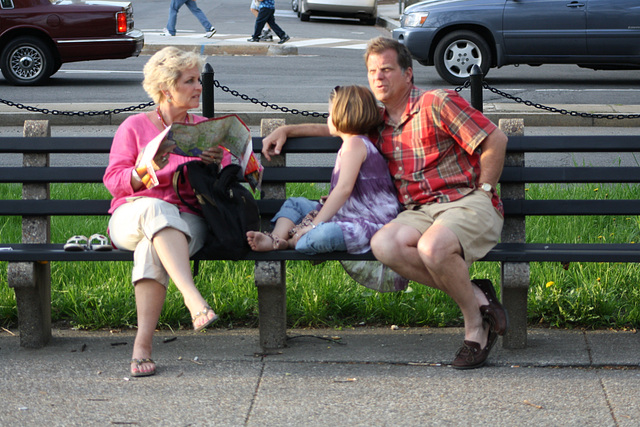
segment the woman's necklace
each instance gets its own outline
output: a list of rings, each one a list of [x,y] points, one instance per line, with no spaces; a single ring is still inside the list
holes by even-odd
[[[160,110],[160,109],[159,105],[156,109],[156,113],[158,118],[165,129],[169,127],[166,123]],[[189,119],[189,115],[187,112],[185,122],[188,123],[190,118]]]

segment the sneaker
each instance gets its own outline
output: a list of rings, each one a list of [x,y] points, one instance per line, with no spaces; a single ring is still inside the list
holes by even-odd
[[[212,26],[205,34],[206,39],[207,38],[211,38],[216,32],[216,29]]]
[[[164,28],[162,31],[161,35],[164,36],[175,36],[175,34],[171,34],[167,28]]]
[[[272,41],[273,39],[273,37],[271,29],[264,29],[259,39],[263,41]]]
[[[260,40],[261,39],[254,37],[252,37],[246,40],[249,42],[259,42]]]
[[[289,39],[290,41],[290,35],[289,37],[286,33],[280,40],[278,43],[278,44],[282,44],[288,41]]]

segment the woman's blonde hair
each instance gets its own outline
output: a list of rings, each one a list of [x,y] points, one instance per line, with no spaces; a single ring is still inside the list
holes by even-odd
[[[338,86],[332,92],[330,98],[331,117],[333,124],[338,131],[349,134],[370,134],[381,122],[381,113],[374,95],[369,89],[363,86],[355,85],[350,86]]]
[[[174,89],[183,71],[196,67],[201,71],[205,58],[194,52],[189,52],[170,46],[162,49],[153,55],[145,65],[143,71],[144,75],[143,88],[156,104],[162,103],[165,99],[164,91]]]

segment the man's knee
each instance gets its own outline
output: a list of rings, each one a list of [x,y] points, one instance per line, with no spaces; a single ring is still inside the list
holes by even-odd
[[[393,254],[397,254],[397,250],[399,243],[398,237],[399,237],[398,233],[394,224],[387,224],[375,233],[372,238],[370,243],[373,254],[379,260],[384,261],[393,258]]]
[[[455,233],[446,227],[441,227],[435,226],[426,231],[417,244],[417,248],[421,257],[427,264],[434,265],[438,265],[444,262],[449,257],[455,255],[461,255],[462,252],[460,243]]]

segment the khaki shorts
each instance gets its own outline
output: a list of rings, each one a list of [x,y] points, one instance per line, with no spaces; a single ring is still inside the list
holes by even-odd
[[[469,266],[475,261],[486,255],[499,241],[503,224],[503,217],[493,206],[489,194],[483,191],[477,190],[462,198],[452,202],[444,203],[434,203],[420,206],[413,210],[406,210],[400,213],[392,222],[410,226],[416,229],[422,234],[434,224],[443,225],[455,233],[462,247],[464,259]]]
[[[113,213],[109,223],[109,233],[112,241],[118,249],[134,251],[134,264],[132,272],[132,284],[142,279],[153,279],[167,287],[169,282],[169,277],[152,243],[154,235],[165,228],[173,228],[184,233],[189,244],[189,255],[195,254],[203,245],[207,235],[207,226],[204,218],[185,212],[179,212],[177,206],[156,198],[144,197],[137,197],[118,207]]]

